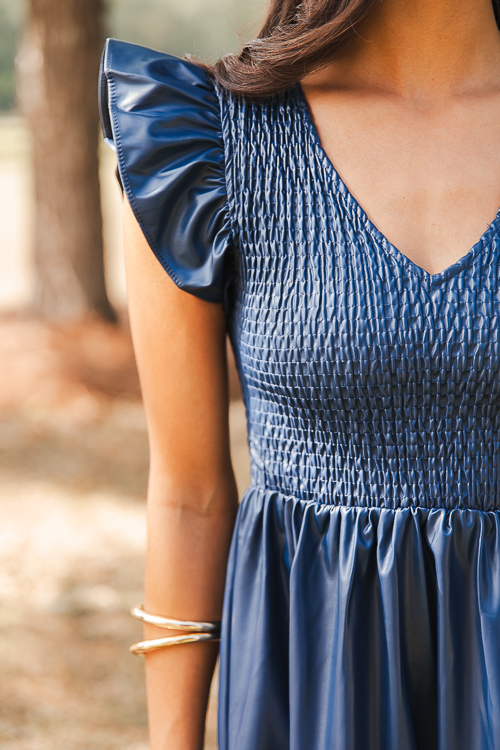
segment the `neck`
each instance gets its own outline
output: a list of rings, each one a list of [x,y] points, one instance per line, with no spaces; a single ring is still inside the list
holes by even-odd
[[[359,29],[359,36],[340,62],[346,62],[354,73],[353,66],[365,79],[374,77],[391,89],[410,96],[424,93],[463,92],[469,89],[500,84],[500,34],[496,24],[491,0],[380,0],[380,4],[371,19]]]

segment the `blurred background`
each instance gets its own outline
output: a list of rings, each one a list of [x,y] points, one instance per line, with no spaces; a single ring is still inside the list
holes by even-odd
[[[143,661],[127,653],[129,644],[142,637],[142,626],[129,615],[129,606],[141,600],[145,542],[145,499],[148,459],[146,428],[126,315],[126,293],[121,246],[121,196],[114,174],[114,154],[103,144],[98,126],[96,74],[104,36],[113,36],[179,55],[190,53],[211,61],[255,35],[263,15],[264,0],[21,0],[0,0],[0,747],[18,750],[148,750]],[[250,480],[245,419],[234,368],[231,363],[231,434],[233,458],[240,494]],[[206,749],[216,750],[216,677],[209,707]]]

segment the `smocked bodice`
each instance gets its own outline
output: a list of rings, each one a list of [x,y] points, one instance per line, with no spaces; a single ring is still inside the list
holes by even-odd
[[[500,439],[499,228],[497,219],[465,257],[442,273],[430,275],[408,260],[381,235],[348,191],[321,148],[301,92],[297,88],[263,106],[225,100],[230,200],[241,263],[239,292],[232,322],[234,346],[238,356],[248,415],[253,483],[289,495],[329,504],[356,505],[494,508],[500,506]]]

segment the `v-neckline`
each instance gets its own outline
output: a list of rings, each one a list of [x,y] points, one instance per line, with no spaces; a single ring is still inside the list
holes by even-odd
[[[400,265],[416,275],[421,279],[433,285],[438,285],[444,281],[456,275],[478,257],[482,250],[490,244],[493,239],[500,231],[500,206],[492,221],[481,236],[468,252],[452,264],[441,271],[433,274],[417,264],[396,247],[373,222],[361,205],[351,192],[335,167],[323,146],[307,99],[299,82],[292,89],[296,102],[300,109],[314,149],[322,163],[327,173],[333,180],[344,200],[347,207],[352,210],[364,226],[367,232],[379,246]]]

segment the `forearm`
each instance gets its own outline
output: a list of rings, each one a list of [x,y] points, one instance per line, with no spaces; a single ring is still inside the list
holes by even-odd
[[[227,472],[214,489],[187,486],[185,482],[176,486],[152,475],[148,497],[148,546],[146,564],[144,603],[146,610],[178,619],[201,620],[220,620],[227,560],[236,509],[236,491],[232,474]],[[151,750],[202,750],[206,709],[211,679],[218,652],[218,644],[208,642],[169,647],[150,653],[145,656]],[[165,637],[167,631],[145,624],[145,638]]]

